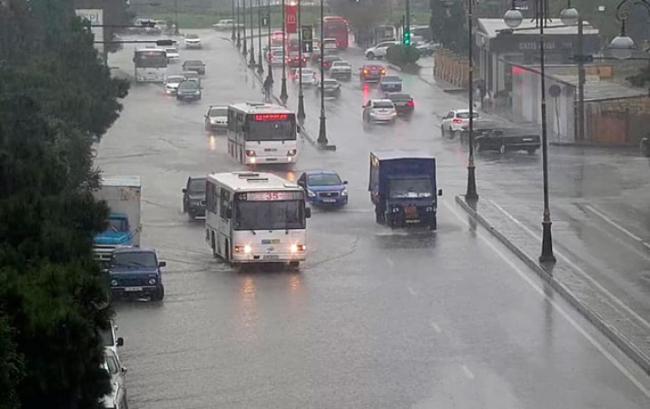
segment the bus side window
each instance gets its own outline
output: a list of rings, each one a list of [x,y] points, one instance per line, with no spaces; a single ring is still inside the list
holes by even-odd
[[[207,202],[206,204],[209,212],[216,213],[216,190],[215,185],[211,184],[213,183],[208,183],[207,185],[206,192],[206,196]]]
[[[220,201],[219,205],[220,209],[219,208],[220,217],[223,219],[228,219],[228,213],[230,212],[226,211],[230,208],[230,192],[224,189],[221,189]]]

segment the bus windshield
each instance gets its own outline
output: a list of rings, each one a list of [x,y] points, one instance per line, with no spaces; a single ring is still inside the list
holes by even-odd
[[[246,134],[246,140],[251,141],[269,141],[292,140],[296,140],[296,130],[295,119],[292,115],[286,114],[250,114],[247,121],[248,128]]]
[[[234,230],[265,230],[288,229],[305,229],[304,201],[300,200],[289,200],[285,201],[235,201]]]
[[[134,58],[135,67],[152,68],[162,68],[167,66],[167,60],[166,53],[162,50],[150,50],[146,51],[136,51]]]

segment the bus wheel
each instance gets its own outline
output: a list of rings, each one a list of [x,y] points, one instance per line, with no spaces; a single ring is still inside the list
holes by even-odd
[[[229,265],[231,264],[230,259],[230,251],[229,240],[226,240],[225,243],[224,256],[223,258],[225,262]]]

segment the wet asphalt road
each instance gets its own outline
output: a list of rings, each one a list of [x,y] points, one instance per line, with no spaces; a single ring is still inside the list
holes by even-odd
[[[340,101],[328,101],[328,132],[338,152],[318,152],[304,141],[300,160],[293,171],[274,169],[289,179],[305,168],[332,167],[350,182],[350,205],[337,213],[316,211],[308,224],[308,259],[299,273],[276,270],[234,271],[210,257],[201,222],[190,223],[181,212],[180,190],[188,176],[242,168],[225,155],[225,136],[205,134],[202,119],[208,105],[260,99],[261,91],[223,34],[204,31],[204,50],[181,51],[182,58],[201,57],[207,64],[203,98],[198,104],[181,104],[163,95],[160,85],[134,85],[124,104],[124,113],[98,146],[97,164],[109,175],[141,175],[143,183],[143,245],[157,248],[168,265],[166,272],[166,297],[163,303],[125,302],[115,304],[119,334],[127,340],[120,353],[129,370],[127,382],[131,408],[641,408],[650,406],[650,380],[485,232],[473,225],[452,200],[465,189],[464,151],[456,141],[443,141],[436,132],[438,120],[431,112],[442,112],[455,103],[454,97],[426,88],[417,78],[405,78],[405,86],[416,98],[416,113],[410,121],[400,121],[393,127],[362,127],[360,105],[374,90],[361,88],[356,80],[346,83]],[[439,209],[439,229],[436,233],[414,230],[391,230],[375,224],[367,191],[368,151],[381,147],[413,147],[432,150],[438,157],[440,187],[446,192]],[[539,170],[538,156],[479,157],[480,191],[508,198],[514,185],[534,196],[537,185],[520,186]],[[309,89],[305,93],[309,131],[316,136],[318,109],[316,93]],[[132,73],[129,47],[112,57],[111,64]],[[290,106],[296,103],[294,86],[290,83]],[[356,65],[362,61],[350,52],[348,58]],[[512,172],[512,184],[506,181],[502,172]],[[276,70],[276,90],[281,78]],[[500,180],[486,182],[492,174]]]

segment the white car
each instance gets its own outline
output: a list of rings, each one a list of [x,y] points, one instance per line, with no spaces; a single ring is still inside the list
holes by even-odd
[[[165,91],[165,94],[170,95],[176,95],[180,83],[186,79],[186,77],[182,75],[170,75],[166,78],[164,87]]]
[[[180,55],[178,49],[174,47],[169,47],[171,48],[165,48],[167,59],[169,63],[175,63],[179,61],[180,59]]]
[[[377,44],[373,47],[368,48],[364,53],[367,59],[372,60],[376,58],[385,58],[387,51],[391,46],[399,44],[399,42],[395,41],[384,41]]]
[[[118,348],[124,345],[124,341],[122,337],[117,337],[115,332],[119,329],[111,319],[110,324],[110,328],[105,330],[101,330],[100,335],[102,342],[104,348],[109,349],[117,356],[119,357]]]
[[[185,36],[184,43],[186,48],[193,48],[200,49],[202,46],[200,37],[196,34],[188,34]]]
[[[237,26],[233,19],[222,19],[217,22],[217,23],[212,25],[212,27],[216,30],[225,30],[232,29],[233,25]]]
[[[121,363],[117,355],[109,348],[104,348],[104,360],[101,365],[101,368],[107,371],[110,377],[111,391],[107,395],[103,396],[100,400],[104,408],[111,409],[128,409],[127,398],[127,393],[125,379],[127,369]]]
[[[303,68],[302,71],[302,81],[303,87],[309,87],[314,86],[318,84],[318,80],[315,72],[311,69],[307,68]]]
[[[441,135],[444,136],[448,133],[452,135],[457,132],[461,132],[469,127],[469,118],[470,118],[468,109],[456,109],[448,112],[446,116],[442,119],[440,127],[441,129]],[[474,121],[478,120],[479,116],[479,112],[473,111],[473,117]]]
[[[228,128],[228,106],[213,106],[211,105],[207,112],[204,116],[205,120],[205,131],[222,131]]]
[[[394,123],[397,116],[397,114],[394,103],[388,99],[370,99],[363,107],[363,121],[369,123],[373,122],[386,123]]]

